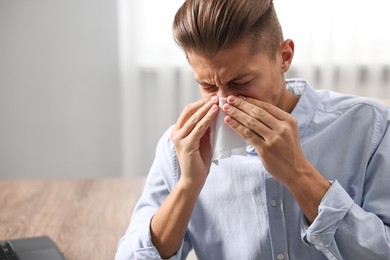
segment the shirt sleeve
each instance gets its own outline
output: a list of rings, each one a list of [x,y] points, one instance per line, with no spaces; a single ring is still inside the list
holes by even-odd
[[[128,228],[125,235],[119,241],[115,259],[118,260],[139,260],[146,259],[150,260],[161,259],[158,251],[153,244],[151,239],[150,224],[151,220],[155,213],[169,194],[173,186],[177,181],[178,175],[178,166],[175,151],[174,153],[173,144],[169,137],[169,129],[160,140],[157,146],[155,159],[149,172],[143,192],[135,208]],[[174,260],[185,259],[191,249],[191,245],[186,235],[176,255],[172,256],[169,260]]]
[[[362,184],[363,194],[363,201],[358,205],[340,184],[336,179],[323,198],[318,209],[318,215],[311,225],[308,224],[306,219],[302,214],[301,225],[301,236],[303,240],[307,245],[312,246],[319,250],[329,259],[389,259],[390,253],[390,209],[389,205],[390,199],[390,190],[388,186],[390,182],[390,123],[389,113],[385,118],[384,123],[376,127],[379,133],[375,139],[377,140],[374,151],[366,170],[366,176]]]

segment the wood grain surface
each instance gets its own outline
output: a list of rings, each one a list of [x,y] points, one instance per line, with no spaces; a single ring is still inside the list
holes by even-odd
[[[0,240],[43,235],[48,235],[56,242],[66,259],[113,259],[115,254],[118,241],[125,232],[129,223],[132,211],[141,194],[146,178],[139,177],[130,179],[101,179],[79,180],[0,180]]]

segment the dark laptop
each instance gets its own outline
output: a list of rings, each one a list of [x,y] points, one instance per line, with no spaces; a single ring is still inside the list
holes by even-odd
[[[55,243],[49,237],[45,236],[38,237],[26,238],[4,241],[0,241],[0,260],[65,260],[62,254]]]

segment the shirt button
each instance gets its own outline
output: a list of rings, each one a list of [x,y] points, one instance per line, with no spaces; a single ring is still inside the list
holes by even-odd
[[[283,260],[285,258],[284,255],[285,254],[280,253],[278,254],[277,255],[277,259],[279,260]]]
[[[278,200],[273,199],[272,201],[271,199],[271,205],[272,207],[276,207],[278,204]]]

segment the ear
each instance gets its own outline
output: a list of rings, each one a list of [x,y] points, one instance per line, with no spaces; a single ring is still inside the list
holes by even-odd
[[[281,56],[282,60],[281,67],[282,73],[284,73],[288,71],[291,65],[293,59],[294,53],[294,44],[293,40],[289,39],[286,39],[281,45]]]

